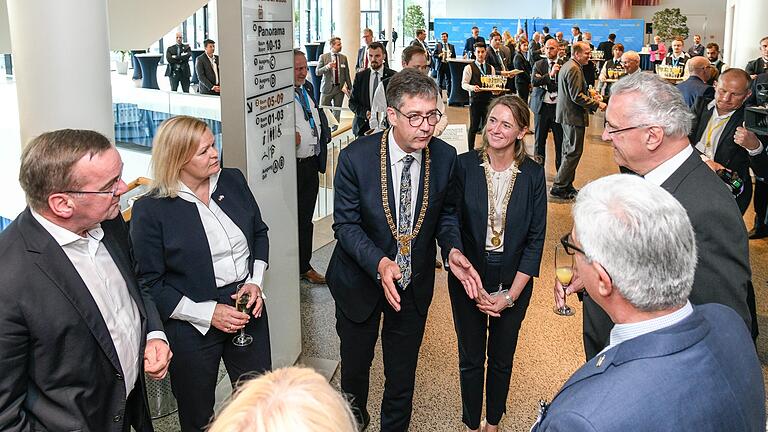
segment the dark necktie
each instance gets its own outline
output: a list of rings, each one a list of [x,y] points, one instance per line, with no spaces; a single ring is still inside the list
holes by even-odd
[[[414,160],[413,156],[407,155],[402,158],[403,166],[400,185],[399,195],[398,236],[409,235],[412,231],[412,218],[411,214],[412,202],[411,204],[412,194],[411,178],[410,167]],[[402,253],[403,248],[398,243],[398,251],[396,260],[401,272],[400,286],[404,289],[407,287],[411,279],[411,246],[414,241],[410,241],[407,245],[407,253]]]

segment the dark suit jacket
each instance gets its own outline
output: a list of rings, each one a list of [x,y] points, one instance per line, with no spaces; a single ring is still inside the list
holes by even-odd
[[[742,126],[744,119],[744,106],[735,111],[724,127],[717,144],[714,160],[737,173],[744,181],[744,191],[736,199],[742,213],[744,213],[749,205],[752,194],[752,182],[749,170],[750,166],[758,176],[763,177],[768,173],[768,156],[765,151],[755,156],[750,156],[748,151],[734,142],[734,135],[737,127]],[[694,115],[694,119],[689,140],[694,144],[699,142],[701,138],[706,132],[707,125],[715,109],[707,109],[707,106],[713,99],[700,98],[692,109]],[[763,141],[764,147],[767,141],[763,136],[759,136]]]
[[[613,54],[612,51],[614,44],[615,43],[609,40],[605,40],[607,41],[600,42],[597,47],[597,51],[598,50],[603,52],[603,57],[606,61],[613,58]]]
[[[497,73],[502,70],[502,63],[504,63],[504,66],[508,68],[509,62],[510,60],[505,57],[501,49],[497,51],[495,50],[489,45],[487,49],[486,63],[494,67]],[[501,60],[500,62],[496,54],[497,52]]]
[[[219,84],[217,81],[216,74],[207,55],[203,54],[197,57],[195,68],[199,81],[199,89],[201,94],[216,95],[220,95],[220,93],[212,90],[214,86]],[[218,68],[219,64],[219,56],[214,54],[214,61]]]
[[[149,196],[138,199],[134,205],[130,230],[136,258],[138,279],[142,286],[152,294],[163,321],[167,320],[184,295],[195,302],[200,302],[218,299],[212,260],[206,235],[196,205],[181,198],[159,198]],[[261,217],[260,210],[240,170],[224,168],[221,172],[215,191],[211,193],[211,199],[216,199],[216,203],[242,231],[247,240],[250,253],[248,260],[249,271],[253,270],[253,262],[257,259],[268,262],[269,250],[268,229]]]
[[[552,79],[549,75],[549,59],[544,58],[533,64],[532,77],[532,85],[534,86],[531,98],[530,99],[530,107],[533,112],[537,114],[540,112],[543,100],[547,92],[552,92],[557,91],[557,78]]]
[[[704,56],[705,52],[705,48],[703,44],[699,44],[697,45],[693,45],[689,48],[687,52],[690,57],[700,56]]]
[[[138,431],[153,431],[147,404],[143,372],[143,359],[146,337],[149,332],[163,330],[160,319],[150,296],[140,291],[133,273],[128,236],[122,217],[101,223],[104,233],[103,243],[125,280],[128,291],[137,307],[141,321],[139,357],[135,359],[139,367],[139,376],[128,403],[122,369],[109,331],[95,301],[66,254],[54,239],[33,217],[27,208],[0,236],[0,364],[0,431],[107,431],[122,432],[125,422],[129,422]],[[126,409],[135,414],[132,419],[124,418]]]
[[[533,431],[701,431],[763,431],[765,427],[765,394],[760,364],[749,334],[733,311],[719,304],[695,306],[692,314],[676,324],[626,341],[589,361],[572,375],[554,399],[544,419]]]
[[[575,126],[585,127],[589,125],[588,116],[588,110],[595,110],[600,106],[597,102],[589,96],[587,87],[582,70],[581,65],[573,59],[569,59],[563,65],[558,74],[558,99],[556,109],[556,121],[561,124],[567,124]]]
[[[752,94],[745,102],[745,106],[754,106],[758,104],[757,95],[757,85],[760,84],[764,85],[768,84],[768,73],[762,73],[757,76],[753,81],[752,79],[751,90]]]
[[[469,58],[474,59],[474,44],[480,42],[486,43],[486,47],[488,45],[485,40],[483,36],[478,36],[476,39],[470,36],[470,37],[466,39],[464,49],[464,54],[467,54]]]
[[[360,136],[370,129],[366,114],[371,108],[370,101],[371,97],[369,88],[371,73],[371,69],[369,68],[356,74],[353,84],[351,94],[349,101],[349,107],[355,114],[355,118],[353,124],[353,132],[356,136]],[[395,71],[391,69],[385,64],[381,72],[379,82],[394,75]]]
[[[718,303],[731,307],[741,316],[749,329],[751,320],[747,302],[748,285],[751,279],[747,233],[740,213],[730,192],[723,186],[722,181],[702,160],[696,150],[661,186],[675,197],[686,210],[691,221],[695,234],[698,258],[693,288],[689,298],[693,304]]]
[[[530,63],[524,55],[519,52],[517,52],[514,57],[513,62],[513,67],[516,69],[522,70],[525,72],[519,74],[514,77],[516,88],[519,89],[524,87],[528,88],[531,84],[531,74],[532,68]]]
[[[701,97],[706,98],[710,100],[714,98],[714,87],[707,84],[698,77],[692,75],[686,80],[678,84],[676,87],[682,94],[685,101],[689,108],[693,106],[696,100]]]
[[[367,46],[364,46],[359,48],[357,56],[356,65],[356,69],[359,70],[363,68],[364,64],[364,58],[365,60]]]
[[[768,62],[765,62],[761,57],[747,63],[745,70],[748,74],[753,75],[757,75],[768,72]]]
[[[538,276],[546,231],[546,216],[547,210],[546,183],[543,167],[527,157],[521,165],[508,206],[507,216],[504,233],[503,271],[500,279],[504,285],[511,284],[518,271],[534,277]],[[458,211],[452,216],[458,218],[456,222],[461,228],[461,236],[464,253],[484,280],[487,263],[485,254],[488,214],[488,196],[487,183],[480,153],[474,150],[458,156],[456,190],[450,194],[459,200]],[[448,284],[461,290],[461,283],[449,272]],[[449,251],[443,250],[444,259]],[[528,285],[533,286],[532,278]]]
[[[542,44],[535,41],[536,40],[531,40],[529,46],[528,55],[528,59],[531,64],[535,64],[539,60],[542,58]]]
[[[168,65],[166,69],[165,76],[171,76],[172,72],[176,72],[179,76],[186,77],[191,77],[189,62],[191,55],[191,47],[187,44],[182,44],[179,55],[177,55],[177,44],[173,44],[166,49],[166,61]]]
[[[437,42],[435,49],[432,55],[434,64],[438,65],[442,64],[441,53],[442,55],[444,47],[442,42]],[[450,52],[449,58],[456,58],[456,54],[455,47],[453,44],[448,43],[448,48]]]
[[[320,152],[317,159],[318,163],[317,169],[319,173],[326,173],[327,157],[327,144],[332,140],[332,133],[329,126],[328,121],[323,109],[319,108],[318,103],[314,98],[314,90],[310,81],[306,80],[304,85],[311,100],[318,112],[320,123],[320,135],[318,141],[320,148]],[[303,120],[297,120],[298,121],[305,121]]]
[[[347,318],[355,322],[362,322],[370,316],[379,302],[385,301],[381,284],[377,279],[378,263],[385,256],[394,260],[396,255],[396,242],[388,226],[383,208],[381,192],[380,145],[384,131],[357,140],[340,152],[337,171],[335,176],[334,217],[333,227],[337,241],[327,272],[328,285],[337,305]],[[412,244],[412,279],[407,289],[412,290],[420,314],[426,314],[433,295],[435,272],[436,236],[442,250],[462,249],[458,229],[450,216],[455,211],[451,198],[452,184],[456,168],[456,152],[452,147],[434,136],[429,143],[431,161],[428,206],[420,231]],[[418,198],[415,204],[414,226],[417,221],[422,199],[425,170],[422,165]],[[389,181],[387,197],[394,219],[398,201]],[[392,178],[388,154],[387,159],[387,177]]]

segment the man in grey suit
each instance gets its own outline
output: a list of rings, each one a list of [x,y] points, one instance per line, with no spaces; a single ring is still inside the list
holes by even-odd
[[[215,47],[215,42],[209,38],[204,41],[205,55],[199,55],[196,61],[195,68],[199,81],[199,93],[210,95],[220,95],[219,69],[219,55],[214,55]]]
[[[749,329],[753,325],[747,300],[751,277],[747,233],[737,205],[730,192],[716,175],[701,159],[687,138],[693,118],[678,90],[654,74],[645,72],[625,76],[612,86],[611,102],[606,114],[606,125],[602,138],[612,142],[616,164],[627,168],[669,191],[685,208],[694,227],[698,256],[694,284],[689,298],[693,304],[718,303],[728,306],[737,312]],[[583,297],[584,342],[587,359],[592,358],[607,345],[612,322],[588,294]],[[576,277],[568,289],[569,293],[579,290],[584,284]],[[556,303],[562,302],[562,292],[556,288]]]
[[[577,192],[573,185],[576,170],[583,150],[585,129],[589,123],[588,110],[605,110],[606,105],[596,93],[593,97],[589,91],[581,68],[588,63],[591,53],[590,45],[585,42],[575,42],[572,48],[572,56],[562,67],[558,75],[558,95],[556,107],[556,122],[562,125],[564,136],[562,151],[562,161],[549,193],[554,197],[564,199],[573,199]]]
[[[765,393],[760,363],[746,327],[732,309],[719,304],[692,305],[687,296],[695,286],[697,241],[686,209],[669,192],[634,175],[618,174],[596,180],[581,191],[573,209],[574,230],[560,241],[574,258],[574,270],[585,283],[588,293],[608,314],[615,323],[610,333],[610,345],[571,376],[549,406],[542,404],[541,415],[532,431],[704,431],[765,431]],[[644,147],[651,144],[640,145],[636,140],[633,147]]]
[[[342,48],[342,42],[340,37],[334,37],[329,40],[330,49],[330,53],[325,53],[320,56],[316,70],[316,75],[322,77],[320,104],[326,106],[331,105],[337,108],[334,112],[334,116],[338,122],[341,113],[340,110],[345,95],[349,95],[352,85],[347,57],[340,53]]]

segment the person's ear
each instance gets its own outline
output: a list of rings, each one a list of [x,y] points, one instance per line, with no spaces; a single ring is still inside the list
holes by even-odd
[[[654,151],[662,144],[664,136],[664,132],[661,126],[649,126],[647,130],[648,136],[645,146],[650,151]]]
[[[62,193],[56,193],[49,196],[47,201],[50,211],[59,218],[67,219],[73,216],[76,204],[69,195]]]
[[[594,260],[591,265],[592,265],[598,277],[598,293],[603,297],[609,297],[612,293],[614,289],[611,278],[610,277],[601,264]]]
[[[394,126],[396,124],[397,120],[397,114],[394,108],[390,107],[387,107],[386,112],[388,121],[390,125],[390,126]]]

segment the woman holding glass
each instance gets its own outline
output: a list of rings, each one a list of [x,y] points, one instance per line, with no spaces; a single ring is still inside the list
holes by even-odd
[[[519,96],[527,105],[531,87],[531,76],[532,68],[530,63],[528,60],[528,50],[529,44],[526,38],[522,38],[518,40],[516,53],[513,60],[513,68],[524,71],[514,76],[514,80],[518,96]]]
[[[139,282],[152,295],[162,318],[174,357],[170,367],[172,390],[178,402],[181,431],[202,431],[208,424],[213,414],[219,363],[223,359],[233,386],[245,374],[256,375],[271,369],[271,361],[268,322],[262,292],[264,272],[267,267],[269,245],[266,226],[261,217],[259,208],[242,173],[235,169],[221,168],[212,133],[204,122],[193,117],[179,116],[165,121],[158,130],[153,143],[151,166],[153,178],[149,193],[134,204],[130,226]],[[235,308],[236,301],[248,296],[244,313]]]
[[[530,116],[527,104],[517,96],[503,96],[492,101],[482,137],[483,148],[459,155],[455,197],[459,201],[457,214],[465,254],[483,280],[483,289],[476,291],[466,288],[450,273],[448,282],[456,333],[458,338],[459,362],[463,412],[462,421],[470,431],[495,432],[506,409],[506,402],[518,334],[532,294],[533,278],[538,275],[546,229],[546,186],[544,169],[526,154],[523,138],[527,132]],[[480,423],[485,383],[486,422]],[[488,370],[485,375],[486,351]]]

